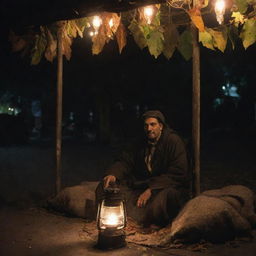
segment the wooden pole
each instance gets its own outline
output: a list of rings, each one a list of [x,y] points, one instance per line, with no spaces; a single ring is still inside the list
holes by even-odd
[[[199,195],[200,193],[200,52],[198,42],[198,31],[196,27],[192,24],[191,28],[192,34],[193,56],[193,61],[192,59],[193,65],[193,83],[192,110],[192,130],[193,158],[193,167],[194,187],[194,191],[195,195]]]
[[[55,190],[56,194],[61,191],[61,161],[62,139],[62,105],[63,83],[63,63],[62,44],[62,40],[63,28],[64,22],[60,21],[61,22],[57,22],[58,27],[57,38],[57,91],[56,112],[56,186]]]

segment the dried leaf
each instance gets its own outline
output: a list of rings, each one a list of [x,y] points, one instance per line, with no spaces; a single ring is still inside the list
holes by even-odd
[[[212,50],[215,50],[214,45],[213,39],[212,35],[208,32],[207,33],[207,29],[203,32],[199,32],[199,42],[201,42],[203,46],[208,48]]]
[[[125,46],[127,41],[126,40],[126,33],[125,26],[121,23],[120,23],[116,32],[116,37],[119,49],[119,51],[120,55],[122,51]]]
[[[73,20],[68,20],[65,24],[65,25],[64,29],[66,30],[66,34],[70,37],[72,38],[76,38],[77,36],[76,22]]]
[[[189,14],[191,19],[194,24],[198,29],[200,32],[204,32],[205,30],[204,24],[201,14],[200,9],[198,7],[194,7],[196,8],[193,8],[189,10],[188,11]]]
[[[204,8],[208,6],[209,0],[197,0],[195,4],[195,6],[199,7],[200,9]]]
[[[252,19],[249,19],[244,23],[241,34],[240,35],[241,40],[242,38],[244,48],[246,49],[251,45],[255,43],[256,39],[256,20],[254,18],[250,18]]]
[[[147,42],[145,37],[141,28],[135,20],[133,20],[129,26],[130,27],[128,27],[131,32],[133,36],[135,41],[140,48],[141,49],[145,48],[147,46]]]
[[[120,24],[121,16],[120,16],[115,13],[111,13],[111,16],[109,22],[106,24],[110,24],[109,23],[112,19],[112,26],[110,27],[112,32],[115,33],[116,33],[117,29],[118,29]]]
[[[47,42],[47,46],[45,52],[45,57],[48,61],[52,62],[55,56],[56,56],[57,42],[53,37],[50,30],[47,28],[46,27]]]
[[[192,56],[192,36],[190,31],[189,30],[185,30],[180,36],[180,40],[179,42],[178,49],[179,51],[186,60],[189,60]]]
[[[12,50],[13,52],[17,52],[22,50],[27,46],[27,42],[20,36],[18,36],[11,30],[9,34],[9,40],[12,46]]]
[[[167,59],[170,59],[172,56],[174,52],[176,47],[178,46],[179,40],[179,35],[177,30],[175,26],[171,24],[167,25],[164,32],[164,46],[163,53]]]
[[[105,44],[107,40],[107,38],[104,27],[102,25],[99,29],[99,30],[97,34],[93,36],[92,40],[93,44],[92,49],[92,54],[97,55],[102,51]]]
[[[71,51],[72,40],[65,31],[64,29],[62,40],[62,45],[63,55],[65,55],[66,59],[69,60],[70,60],[71,56],[72,49]]]
[[[89,19],[86,17],[78,19],[75,20],[75,22],[77,27],[77,31],[79,35],[82,39],[83,36],[83,33],[85,28],[89,27],[90,23],[89,25]]]
[[[44,52],[46,48],[47,42],[45,32],[43,27],[40,27],[41,31],[41,34],[37,35],[36,38],[34,47],[31,53],[32,57],[31,58],[31,65],[36,65],[40,62]]]
[[[220,51],[224,52],[227,44],[227,30],[225,26],[222,26],[217,29],[208,29],[208,32],[212,35],[213,39],[214,47],[218,48]]]

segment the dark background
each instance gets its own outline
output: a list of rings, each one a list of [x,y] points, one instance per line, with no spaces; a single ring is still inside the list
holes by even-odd
[[[121,55],[118,52],[117,42],[113,41],[106,45],[102,53],[97,56],[91,56],[91,39],[86,35],[81,39],[76,39],[73,44],[71,61],[67,61],[64,56],[63,85],[63,127],[69,122],[70,112],[74,112],[74,121],[76,128],[75,135],[82,136],[89,128],[97,133],[97,139],[108,142],[114,137],[127,137],[135,135],[139,121],[139,117],[146,109],[160,109],[165,114],[169,124],[186,137],[191,137],[192,65],[191,61],[185,61],[177,50],[169,61],[162,54],[156,59],[148,53],[148,49],[140,50],[129,35],[128,42]],[[218,51],[212,51],[201,46],[201,115],[202,135],[214,130],[229,129],[235,132],[243,132],[255,123],[255,104],[256,100],[255,85],[255,58],[256,48],[254,44],[245,51],[240,41],[233,52],[229,44],[224,54]],[[55,124],[56,92],[56,59],[52,64],[44,59],[36,66],[30,66],[30,56],[21,57],[19,53],[12,53],[7,40],[2,39],[3,43],[1,49],[1,86],[0,91],[2,95],[7,92],[13,95],[9,103],[23,109],[23,115],[31,130],[33,126],[33,118],[31,114],[31,101],[40,99],[42,108],[42,137],[52,137]],[[239,98],[230,97],[224,94],[222,86],[229,82],[236,85]],[[215,105],[216,98],[221,99],[221,104]]]

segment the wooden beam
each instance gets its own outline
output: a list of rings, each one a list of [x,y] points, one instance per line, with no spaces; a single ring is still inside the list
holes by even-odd
[[[198,42],[198,30],[192,23],[191,28],[192,34],[193,56],[192,65],[193,65],[192,69],[193,77],[193,87],[192,92],[193,90],[192,103],[192,143],[193,149],[192,151],[193,163],[194,191],[195,196],[200,194],[200,52]]]
[[[57,88],[56,112],[56,195],[61,189],[61,162],[62,142],[62,105],[63,83],[63,62],[62,45],[62,41],[63,27],[64,23],[62,20],[61,22],[57,22],[58,26],[57,39]]]

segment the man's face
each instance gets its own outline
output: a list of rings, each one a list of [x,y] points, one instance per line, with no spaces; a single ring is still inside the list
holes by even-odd
[[[160,136],[163,126],[163,124],[159,122],[156,118],[150,117],[151,118],[147,118],[144,122],[144,130],[149,140],[155,140]]]

